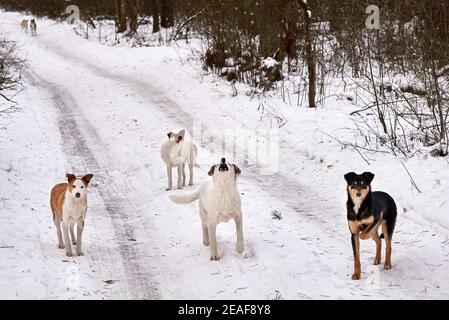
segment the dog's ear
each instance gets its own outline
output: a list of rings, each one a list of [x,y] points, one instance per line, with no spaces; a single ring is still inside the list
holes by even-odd
[[[345,173],[344,177],[348,184],[348,185],[352,183],[352,181],[357,174],[353,172],[351,172],[346,174]]]
[[[361,175],[369,182],[367,183],[371,183],[375,176],[373,173],[369,172],[365,172]]]
[[[210,169],[208,173],[209,176],[213,176],[214,174],[214,172],[216,165],[213,165]]]
[[[76,176],[73,174],[71,174],[67,173],[66,176],[69,183],[71,183],[76,180]]]
[[[183,129],[179,131],[177,139],[177,142],[179,142],[183,140],[185,135],[185,129]]]
[[[168,132],[170,133],[167,133],[168,138],[170,139],[173,134],[175,133],[171,132]]]
[[[235,174],[237,175],[241,174],[241,170],[240,169],[237,165],[233,164],[234,170],[235,170]]]
[[[87,186],[90,182],[93,176],[93,174],[86,174],[81,180],[86,183]]]

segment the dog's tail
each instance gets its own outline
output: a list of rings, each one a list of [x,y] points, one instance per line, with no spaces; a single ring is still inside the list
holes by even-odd
[[[199,196],[199,191],[197,191],[195,192],[190,194],[184,195],[170,195],[169,197],[171,200],[172,201],[177,204],[188,204],[198,200]]]

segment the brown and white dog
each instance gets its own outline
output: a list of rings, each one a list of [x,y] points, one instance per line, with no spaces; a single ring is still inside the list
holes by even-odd
[[[24,31],[26,33],[28,33],[28,20],[24,19],[23,19],[20,25],[23,32]]]
[[[72,174],[66,174],[68,182],[55,185],[51,191],[50,203],[53,214],[53,220],[57,229],[58,243],[58,247],[65,250],[66,256],[73,256],[71,244],[76,245],[76,254],[79,256],[83,255],[81,246],[82,240],[82,235],[87,209],[87,190],[89,183],[93,176],[92,174],[88,174],[82,177],[77,177]],[[75,223],[77,226],[77,236],[75,239],[74,228]],[[63,230],[64,241],[63,241],[61,229],[61,221]],[[71,242],[69,236],[69,228],[70,230]]]

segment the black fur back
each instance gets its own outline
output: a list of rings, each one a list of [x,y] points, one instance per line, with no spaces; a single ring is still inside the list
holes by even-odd
[[[388,194],[380,191],[372,192],[371,191],[373,209],[378,212],[383,212],[383,220],[385,220],[387,225],[387,231],[389,236],[392,237],[394,231],[397,215],[397,208],[395,202],[392,197]]]

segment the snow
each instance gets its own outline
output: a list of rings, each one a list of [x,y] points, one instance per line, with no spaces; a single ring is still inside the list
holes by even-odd
[[[275,67],[277,64],[278,66],[278,62],[274,59],[270,57],[266,58],[262,61],[262,66],[266,67],[268,69]]]
[[[245,95],[246,86],[236,83],[238,95],[233,98],[230,84],[214,76],[201,74],[189,46],[138,48],[104,46],[77,36],[71,26],[38,19],[38,37],[32,38],[19,31],[20,14],[1,12],[0,28],[10,38],[19,41],[22,55],[29,58],[29,69],[25,76],[25,91],[17,98],[21,111],[1,119],[0,156],[0,271],[0,298],[25,299],[105,299],[128,298],[165,299],[274,299],[280,295],[285,299],[444,299],[449,297],[449,220],[447,195],[449,191],[448,159],[421,156],[405,159],[382,153],[364,153],[370,165],[355,151],[342,146],[328,135],[349,141],[358,137],[349,114],[359,108],[340,96],[353,97],[352,91],[331,98],[324,109],[312,110],[289,105],[275,92],[265,103],[275,106],[269,114],[258,111],[261,102]],[[202,245],[201,225],[196,204],[179,207],[168,200],[168,195],[193,191],[210,178],[206,171],[221,158],[221,132],[235,131],[244,138],[270,128],[278,137],[279,151],[271,157],[277,164],[275,174],[256,163],[257,154],[236,155],[234,160],[243,171],[238,185],[242,196],[246,249],[241,256],[235,250],[235,226],[231,223],[219,225],[217,232],[220,262],[209,262],[209,250]],[[390,193],[398,203],[399,214],[393,247],[393,269],[389,271],[373,265],[374,241],[362,241],[362,281],[352,282],[352,252],[346,220],[344,173],[370,171],[376,174],[372,187]],[[78,174],[93,173],[84,239],[84,257],[68,258],[58,249],[49,206],[49,191],[54,184],[63,181],[67,170]],[[200,167],[195,169],[195,185],[182,191],[165,192],[166,171],[158,151],[168,132],[186,128],[201,148]],[[280,126],[273,126],[273,113],[289,120]],[[403,164],[407,167],[422,193],[413,188]],[[272,219],[274,209],[282,214],[282,220]],[[226,157],[233,158],[232,148],[227,145]],[[200,136],[214,138],[212,143]]]

